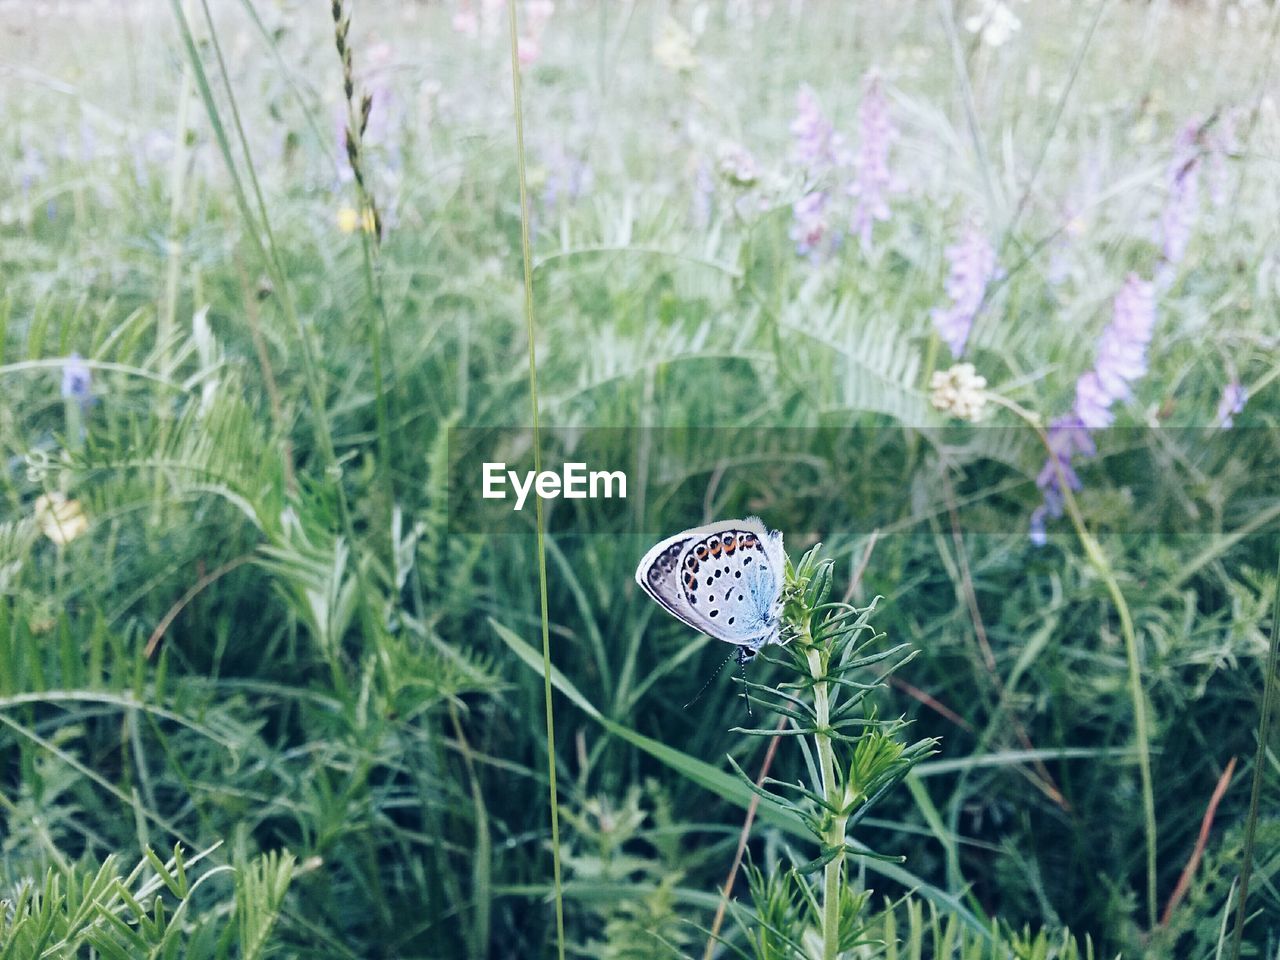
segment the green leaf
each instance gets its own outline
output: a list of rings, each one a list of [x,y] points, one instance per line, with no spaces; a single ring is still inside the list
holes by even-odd
[[[833,846],[825,849],[819,857],[800,865],[794,867],[796,874],[805,875],[818,871],[847,850],[844,846]]]
[[[934,776],[957,772],[969,769],[1015,765],[1037,760],[1124,758],[1136,762],[1137,754],[1133,749],[1120,747],[1110,748],[1072,748],[1068,747],[1027,750],[1007,750],[962,758],[921,762],[913,768],[916,776],[923,777]]]
[[[632,730],[603,716],[554,666],[550,677],[553,686],[608,731],[637,747],[695,783],[717,794],[727,801],[744,809],[750,806],[752,792],[737,779],[706,763]],[[958,898],[932,885],[896,864],[886,863],[867,857],[866,868],[919,893],[922,897],[957,916],[970,929],[989,941],[991,935],[987,925],[962,904]],[[790,811],[767,804],[758,808],[758,819],[792,836],[808,839],[811,835],[799,817]],[[490,619],[497,633],[516,656],[536,673],[542,674],[541,655],[512,631]],[[872,852],[860,845],[851,845],[851,850],[859,857]]]

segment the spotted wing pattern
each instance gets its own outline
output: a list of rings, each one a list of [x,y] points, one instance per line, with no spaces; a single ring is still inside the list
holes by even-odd
[[[647,592],[679,619],[698,630],[720,640],[755,649],[778,638],[784,558],[780,534],[769,532],[757,518],[723,521],[680,533],[650,549],[637,571],[637,579]]]

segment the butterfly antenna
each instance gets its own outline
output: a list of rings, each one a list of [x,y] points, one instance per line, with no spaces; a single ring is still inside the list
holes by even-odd
[[[683,708],[687,709],[699,700],[702,695],[723,669],[723,668],[736,654],[731,652],[704,684],[692,700],[685,704]]]
[[[747,685],[746,664],[754,655],[754,651],[750,652],[745,648],[740,648],[737,653],[739,668],[740,678],[743,685],[743,695],[746,705],[748,718],[753,718],[753,713],[751,708],[749,687]]]

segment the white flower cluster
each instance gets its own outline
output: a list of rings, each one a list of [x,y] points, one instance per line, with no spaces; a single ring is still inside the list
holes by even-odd
[[[966,362],[953,365],[950,369],[935,371],[930,378],[931,402],[935,409],[966,421],[975,422],[983,415],[987,401],[986,387],[987,383],[985,377],[978,375],[973,364]]]
[[[45,536],[59,546],[63,547],[89,530],[89,523],[79,502],[57,491],[39,496],[35,502],[33,511],[36,522]]]
[[[964,20],[965,29],[980,36],[982,42],[991,47],[1001,47],[1021,28],[1021,20],[1004,0],[980,0],[976,10]]]

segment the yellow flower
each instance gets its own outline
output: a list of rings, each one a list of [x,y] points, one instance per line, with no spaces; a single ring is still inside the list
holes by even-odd
[[[344,233],[353,233],[363,224],[363,229],[371,234],[375,229],[375,223],[372,211],[368,209],[363,210],[363,217],[356,209],[349,207],[341,207],[337,213],[336,220],[339,230]]]
[[[63,494],[55,492],[38,497],[34,505],[34,516],[44,535],[59,546],[64,546],[87,531],[89,524],[78,501],[66,498]]]

